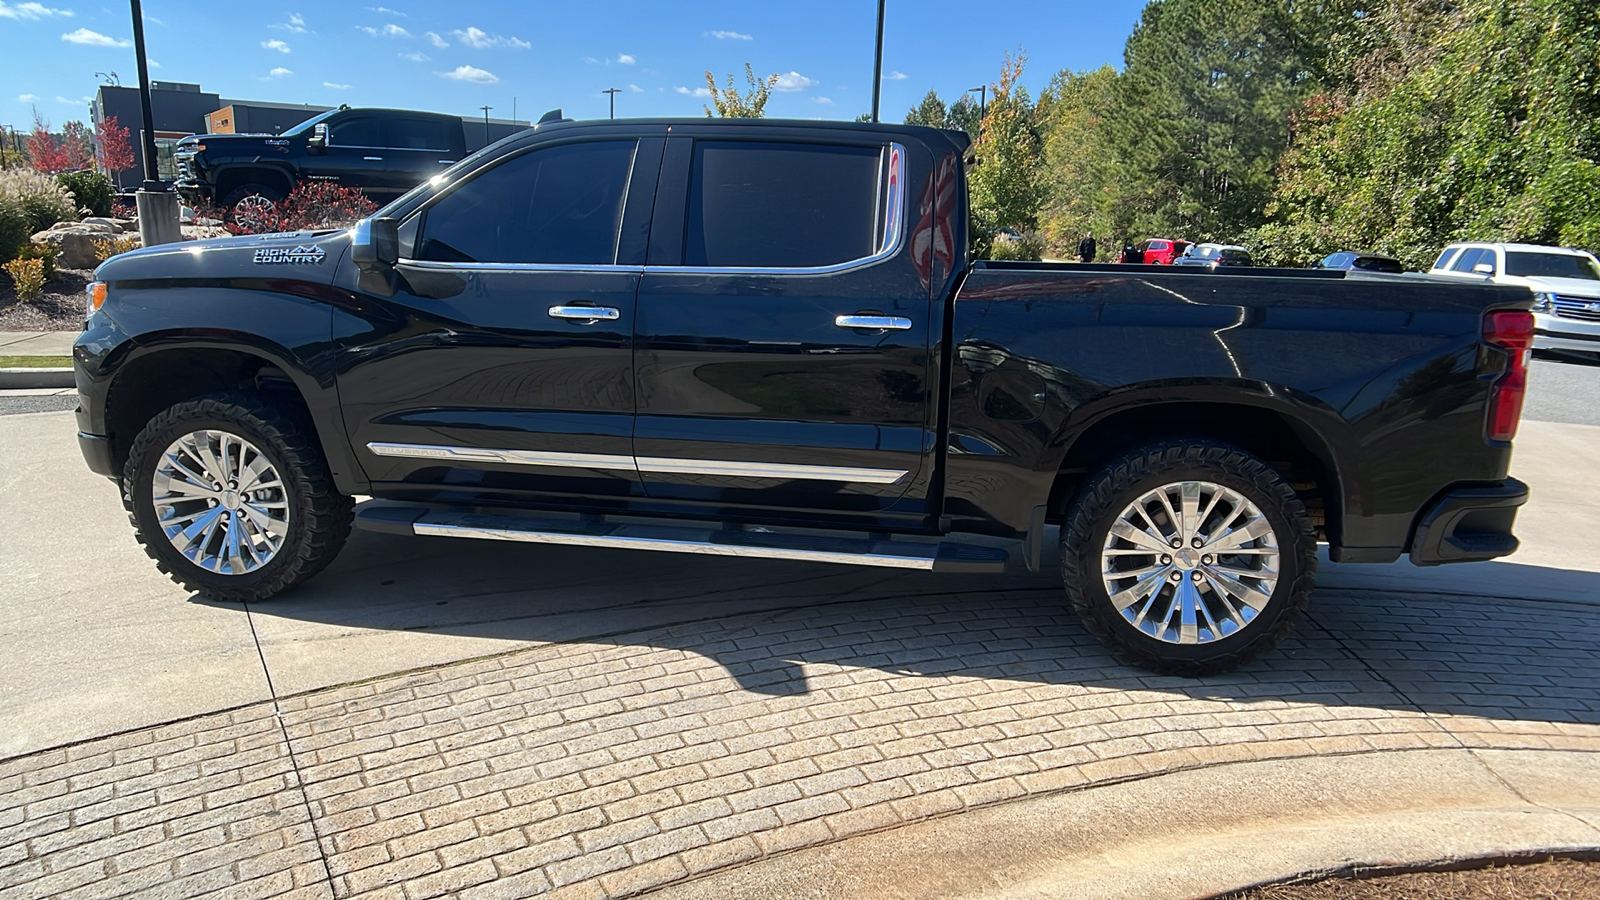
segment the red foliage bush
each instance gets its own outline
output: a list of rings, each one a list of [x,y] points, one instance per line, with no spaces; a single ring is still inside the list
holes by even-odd
[[[347,227],[377,211],[376,205],[355,188],[347,188],[326,182],[310,182],[297,187],[269,211],[253,211],[249,215],[231,218],[214,209],[196,210],[196,218],[214,218],[224,222],[227,229],[234,234],[258,234],[333,229]]]

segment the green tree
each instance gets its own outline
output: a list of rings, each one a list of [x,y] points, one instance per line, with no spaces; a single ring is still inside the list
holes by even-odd
[[[947,127],[948,111],[945,102],[940,98],[935,90],[930,89],[920,103],[909,111],[905,119],[905,124],[921,125],[939,128]]]
[[[966,132],[976,138],[979,129],[980,109],[979,103],[968,94],[963,94],[961,98],[949,105],[946,114],[945,127]]]
[[[1116,190],[1115,155],[1104,139],[1105,115],[1114,102],[1117,74],[1109,65],[1090,72],[1060,71],[1042,93],[1034,115],[1042,135],[1040,234],[1046,248],[1059,257],[1074,255],[1078,240],[1089,230],[1099,235],[1103,253],[1113,252],[1129,239],[1130,217],[1119,205],[1121,194]]]
[[[773,74],[760,79],[755,76],[751,64],[746,63],[746,75],[749,89],[741,93],[734,85],[734,75],[728,74],[726,88],[720,88],[709,71],[705,72],[705,80],[710,91],[713,105],[705,108],[707,117],[759,118],[764,116],[764,109],[772,89],[779,79],[779,75]]]
[[[1040,139],[1033,122],[1033,106],[1026,90],[1018,83],[1025,67],[1026,57],[1020,49],[1016,55],[1006,54],[998,83],[994,85],[974,148],[977,161],[970,171],[969,186],[974,252],[987,257],[992,251],[990,240],[998,229],[1011,228],[1030,233],[1036,226],[1042,198],[1040,175]]]

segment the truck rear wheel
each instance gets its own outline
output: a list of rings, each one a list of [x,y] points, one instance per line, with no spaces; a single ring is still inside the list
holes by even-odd
[[[218,600],[243,602],[268,599],[314,576],[336,556],[349,533],[353,499],[336,491],[319,446],[297,421],[256,394],[229,391],[176,404],[152,419],[133,441],[124,470],[123,495],[137,538],[162,571],[187,590]]]
[[[1302,501],[1284,478],[1260,459],[1227,444],[1199,439],[1164,441],[1130,452],[1092,476],[1071,507],[1062,530],[1062,570],[1067,594],[1086,627],[1123,662],[1164,674],[1199,676],[1229,672],[1275,646],[1307,612],[1316,563],[1315,534]]]
[[[281,199],[282,194],[264,185],[256,183],[247,183],[236,188],[224,198],[222,206],[225,216],[232,222],[249,227],[265,225]]]

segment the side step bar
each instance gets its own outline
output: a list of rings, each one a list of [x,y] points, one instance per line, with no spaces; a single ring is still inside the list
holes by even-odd
[[[947,542],[925,543],[732,530],[680,525],[618,523],[598,520],[548,519],[520,515],[472,513],[372,500],[358,505],[354,525],[364,530],[385,533],[441,536],[744,557],[752,557],[962,573],[1002,573],[1006,567],[1009,554],[1001,548]]]

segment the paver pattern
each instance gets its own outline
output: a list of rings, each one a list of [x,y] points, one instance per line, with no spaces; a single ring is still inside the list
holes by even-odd
[[[0,762],[0,897],[216,896],[617,898],[762,856],[1017,798],[1233,761],[1445,747],[1547,748],[1600,751],[1600,671],[1593,663],[1600,624],[1591,605],[1336,590],[1317,595],[1313,616],[1283,648],[1240,674],[1197,681],[1154,677],[1114,664],[1063,607],[1056,589],[971,593],[815,605],[533,649],[303,695]]]

